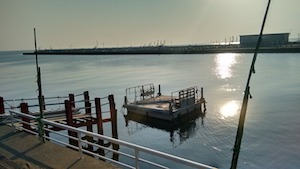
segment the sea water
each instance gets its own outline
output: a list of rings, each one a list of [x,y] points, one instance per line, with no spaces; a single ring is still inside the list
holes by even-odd
[[[63,96],[73,93],[77,94],[85,91],[89,91],[91,98],[106,96],[110,94],[114,95],[118,112],[118,129],[119,139],[165,152],[185,158],[220,168],[230,168],[232,153],[243,95],[253,54],[247,54],[225,53],[227,54],[159,55],[38,55],[38,61],[42,75],[42,88],[44,96]],[[300,75],[300,54],[258,54],[255,69],[256,73],[252,77],[250,85],[251,99],[249,101],[244,132],[238,165],[239,168],[263,168],[267,169],[280,168],[300,168],[300,162]],[[131,120],[126,127],[124,116],[121,113],[126,88],[149,83],[154,83],[156,88],[160,83],[162,94],[168,95],[173,91],[193,86],[204,87],[204,96],[207,102],[207,110],[205,116],[191,121],[182,128],[171,131],[148,126]],[[0,95],[6,99],[37,97],[36,68],[34,55],[22,55],[22,51],[15,52],[0,52]],[[158,158],[150,157],[162,163],[171,163]],[[128,159],[120,157],[119,161],[127,161]],[[172,169],[181,167],[176,165],[171,165]],[[152,168],[147,165],[142,168]],[[127,150],[121,147],[122,152]]]

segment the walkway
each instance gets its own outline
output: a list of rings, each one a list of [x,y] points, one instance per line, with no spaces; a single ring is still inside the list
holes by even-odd
[[[83,159],[79,159],[79,154],[78,152],[51,142],[41,143],[38,137],[24,132],[18,131],[14,132],[12,128],[8,126],[4,125],[0,125],[0,168],[9,169],[16,168],[23,169],[27,168],[32,169],[47,168],[45,169],[58,168],[80,169],[85,168],[97,168],[116,169],[119,168],[113,165],[86,155],[83,155]]]

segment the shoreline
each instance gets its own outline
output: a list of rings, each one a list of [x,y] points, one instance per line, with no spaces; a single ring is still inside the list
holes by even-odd
[[[187,46],[166,46],[144,47],[130,47],[108,48],[93,48],[71,49],[60,49],[42,50],[38,50],[36,54],[45,55],[128,55],[132,55],[145,54],[143,55],[152,54],[204,54],[227,53],[254,53],[255,49],[253,46],[248,48],[244,47],[240,47],[239,45],[196,45],[192,46],[191,44]],[[300,44],[287,44],[289,45],[266,47],[260,47],[258,52],[261,53],[300,53]],[[27,52],[22,55],[34,55],[36,52]]]

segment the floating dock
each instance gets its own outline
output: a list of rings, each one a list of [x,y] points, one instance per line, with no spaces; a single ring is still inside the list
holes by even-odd
[[[123,107],[127,109],[127,113],[135,113],[139,115],[142,115],[148,118],[152,118],[169,121],[173,121],[182,118],[183,116],[187,116],[197,110],[202,110],[202,109],[206,110],[205,100],[203,96],[203,87],[200,92],[196,86],[187,88],[172,92],[170,96],[166,95],[161,95],[160,86],[159,87],[159,92],[155,97],[155,91],[154,84],[149,84],[128,88],[126,90],[126,94]],[[199,91],[201,96],[199,97]]]

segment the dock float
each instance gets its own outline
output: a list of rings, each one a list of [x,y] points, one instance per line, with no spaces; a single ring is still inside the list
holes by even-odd
[[[203,96],[203,87],[200,92],[197,86],[187,88],[172,92],[170,96],[166,95],[162,95],[160,91],[160,84],[159,87],[159,91],[157,95],[155,95],[154,83],[132,87],[126,89],[126,94],[123,107],[127,109],[127,113],[134,113],[145,116],[147,118],[153,118],[162,120],[171,121],[177,120],[194,112],[198,110],[202,110],[202,109],[206,110],[205,99]],[[199,97],[199,91],[201,96]]]

